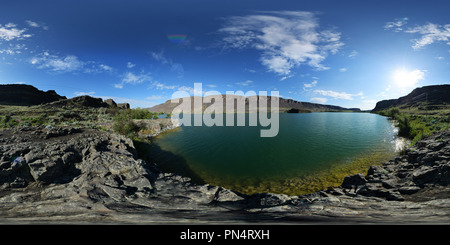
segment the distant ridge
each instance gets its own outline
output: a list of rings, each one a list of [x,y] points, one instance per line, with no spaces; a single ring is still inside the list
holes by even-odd
[[[378,102],[372,112],[375,112],[391,108],[392,107],[397,107],[404,108],[418,106],[425,103],[429,110],[430,109],[437,109],[442,106],[449,105],[450,103],[450,84],[444,85],[435,85],[420,87],[415,89],[407,95],[397,99],[383,100]]]
[[[284,112],[293,109],[297,109],[302,112],[325,112],[348,111],[360,111],[360,108],[344,108],[339,106],[331,105],[326,105],[307,102],[303,102],[297,101],[291,99],[287,99],[279,98],[279,104],[280,112]],[[165,103],[157,105],[147,109],[152,112],[164,112],[168,113],[172,112],[174,108],[181,104],[184,98],[181,98],[179,103],[171,103],[171,100],[167,100]],[[233,98],[237,100],[245,100],[246,112],[247,112],[253,108],[249,108],[249,97],[245,97],[241,96],[233,95]],[[211,103],[202,103],[202,110],[203,111],[215,102],[214,101]],[[194,111],[194,105],[193,101],[194,96],[191,96],[191,110]],[[226,95],[222,95],[222,97],[224,104],[226,103]],[[270,108],[270,96],[267,96],[268,105]],[[207,96],[202,98],[205,99],[211,96]],[[223,110],[225,113],[225,105]]]
[[[0,105],[14,105],[25,106],[38,105],[58,101],[64,99],[68,99],[64,96],[59,96],[54,90],[50,90],[46,92],[39,90],[31,85],[19,84],[9,84],[5,85],[0,85]]]

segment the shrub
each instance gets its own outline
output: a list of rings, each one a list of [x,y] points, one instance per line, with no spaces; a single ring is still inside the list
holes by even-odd
[[[15,120],[9,115],[4,115],[6,116],[0,116],[0,128],[9,128],[17,126],[19,123],[19,122]]]
[[[129,110],[125,110],[127,111],[122,111],[116,114],[113,119],[113,130],[117,133],[133,138],[139,130],[139,128],[133,121],[132,115]]]
[[[158,119],[158,113],[154,113],[149,111],[145,109],[142,109],[138,107],[139,108],[134,109],[130,109],[130,113],[131,113],[133,119]]]

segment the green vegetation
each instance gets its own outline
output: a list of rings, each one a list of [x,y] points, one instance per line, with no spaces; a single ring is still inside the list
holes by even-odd
[[[130,109],[124,110],[117,112],[113,119],[113,130],[118,133],[127,136],[131,138],[136,138],[138,132],[142,130],[147,130],[146,126],[142,124],[137,124],[135,120],[143,119],[152,120],[156,120],[161,113],[150,112],[145,109],[137,108],[135,109]]]
[[[118,113],[114,116],[113,121],[113,130],[119,134],[127,136],[131,138],[134,138],[136,134],[139,130],[139,128],[133,121],[133,115],[132,110],[126,110]]]
[[[19,123],[9,115],[4,115],[6,116],[0,116],[0,128],[10,128],[18,125]]]
[[[381,111],[377,112],[378,114],[389,117],[396,121],[396,125],[399,129],[399,136],[407,138],[411,140],[411,144],[415,144],[415,143],[423,138],[428,136],[434,133],[441,131],[449,130],[450,126],[450,114],[445,110],[431,110],[433,111],[423,110],[423,108],[428,108],[426,107],[420,106],[422,107],[403,109],[396,107]]]

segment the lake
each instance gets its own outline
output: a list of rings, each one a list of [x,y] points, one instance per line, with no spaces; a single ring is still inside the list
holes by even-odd
[[[316,191],[331,186],[338,186],[346,175],[361,172],[365,174],[370,165],[379,164],[395,155],[396,139],[396,130],[391,121],[386,118],[375,114],[363,113],[341,113],[323,112],[298,114],[280,113],[279,132],[276,137],[266,138],[260,138],[260,127],[242,126],[225,127],[189,126],[182,126],[172,131],[164,133],[153,139],[151,151],[152,160],[164,171],[179,173],[192,178],[196,182],[221,186],[249,194],[260,192],[272,192],[298,195]]]

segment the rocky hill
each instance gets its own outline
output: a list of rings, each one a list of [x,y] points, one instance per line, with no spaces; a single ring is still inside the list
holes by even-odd
[[[0,105],[13,105],[26,106],[43,104],[52,102],[64,99],[68,99],[64,96],[59,96],[54,90],[50,90],[46,92],[39,90],[31,85],[17,84],[11,84],[7,85],[0,85]]]
[[[298,109],[299,111],[308,112],[340,111],[360,111],[360,108],[344,108],[339,106],[329,105],[324,105],[315,103],[295,101],[296,100],[279,98],[279,108],[281,112],[287,111],[291,109]],[[178,103],[171,103],[171,100],[167,100],[165,103],[157,105],[148,109],[149,111],[154,112],[164,112],[168,113],[172,112],[174,108],[181,104],[186,98],[181,98]],[[246,97],[233,95],[232,98],[237,101],[244,102],[245,106],[246,112],[251,111],[256,111],[257,108],[252,108],[250,105],[250,101],[254,96]],[[213,96],[207,96],[203,98],[203,100],[212,101],[211,103],[202,103],[202,110],[203,111],[215,102],[211,98]],[[194,111],[194,96],[190,96],[191,104],[191,110]],[[271,97],[267,95],[267,105],[263,105],[263,107],[267,106],[270,107],[271,103],[270,104]],[[222,95],[222,99],[224,104],[223,111],[225,112],[226,95]],[[257,101],[258,100],[259,96],[256,96]],[[236,111],[236,102],[234,107]]]
[[[426,86],[414,89],[412,92],[405,96],[395,99],[385,100],[378,102],[372,112],[375,112],[391,108],[392,107],[406,108],[411,107],[416,107],[420,105],[425,105],[429,109],[438,109],[443,106],[450,104],[450,85],[438,85]]]

